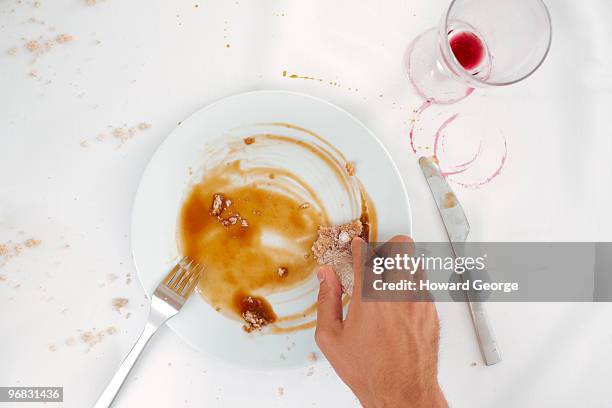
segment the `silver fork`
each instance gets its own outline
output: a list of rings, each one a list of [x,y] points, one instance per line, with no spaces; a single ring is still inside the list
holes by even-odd
[[[187,257],[183,257],[172,269],[156,289],[152,297],[151,307],[148,320],[143,331],[138,340],[121,364],[119,368],[96,402],[94,408],[106,408],[110,407],[118,394],[125,380],[153,334],[169,319],[177,314],[191,294],[198,281],[202,268]]]

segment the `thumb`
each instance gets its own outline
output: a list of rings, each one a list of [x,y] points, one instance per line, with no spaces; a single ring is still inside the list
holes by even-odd
[[[332,268],[327,266],[323,266],[317,272],[317,276],[320,282],[320,286],[317,303],[317,326],[315,336],[317,342],[321,347],[321,343],[326,343],[329,338],[339,331],[342,325],[342,291],[340,283]]]

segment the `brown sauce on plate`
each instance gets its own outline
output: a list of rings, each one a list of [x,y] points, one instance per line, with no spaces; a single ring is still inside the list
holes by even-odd
[[[217,311],[235,319],[244,320],[246,312],[271,326],[271,333],[284,333],[313,327],[316,323],[313,317],[316,312],[316,303],[307,307],[302,311],[279,317],[265,297],[270,294],[284,292],[298,287],[311,278],[317,267],[311,249],[319,227],[329,225],[328,216],[315,191],[289,171],[277,168],[243,166],[240,160],[233,160],[229,157],[214,167],[206,170],[201,181],[194,185],[185,200],[179,216],[178,230],[181,252],[203,265],[205,269],[196,290]],[[293,143],[311,153],[319,156],[327,165],[336,167],[344,189],[352,188],[344,171],[344,162],[334,162],[336,156],[316,146],[284,136],[266,134],[250,136],[239,141],[240,148],[248,149],[261,143]],[[361,202],[361,220],[364,224],[364,237],[374,239],[376,229],[375,212],[361,187],[356,193]],[[213,210],[215,195],[223,196],[223,208]],[[350,197],[355,198],[355,190],[350,190]]]

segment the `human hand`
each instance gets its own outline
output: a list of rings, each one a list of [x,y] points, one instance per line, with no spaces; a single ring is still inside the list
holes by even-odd
[[[317,323],[315,338],[318,345],[339,376],[351,389],[365,408],[448,407],[437,380],[437,371],[439,323],[435,305],[431,302],[363,302],[361,298],[362,278],[359,270],[365,245],[363,240],[355,238],[352,243],[354,278],[354,290],[345,321],[342,313],[341,286],[333,270],[329,267],[322,267],[317,273],[320,282]],[[413,240],[404,236],[397,236],[389,242],[407,243],[413,252]]]

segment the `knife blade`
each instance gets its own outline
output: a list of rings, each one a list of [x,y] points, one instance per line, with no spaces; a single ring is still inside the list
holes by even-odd
[[[470,230],[469,223],[465,214],[452,189],[442,175],[434,159],[427,157],[420,157],[419,164],[423,174],[430,189],[446,230],[454,257],[463,257],[465,243]],[[488,317],[484,304],[479,301],[478,293],[468,290],[466,294],[471,315],[481,352],[486,365],[492,365],[502,361],[501,353],[498,347],[494,331]],[[465,271],[461,276],[462,281],[466,281],[469,277],[469,271]]]

